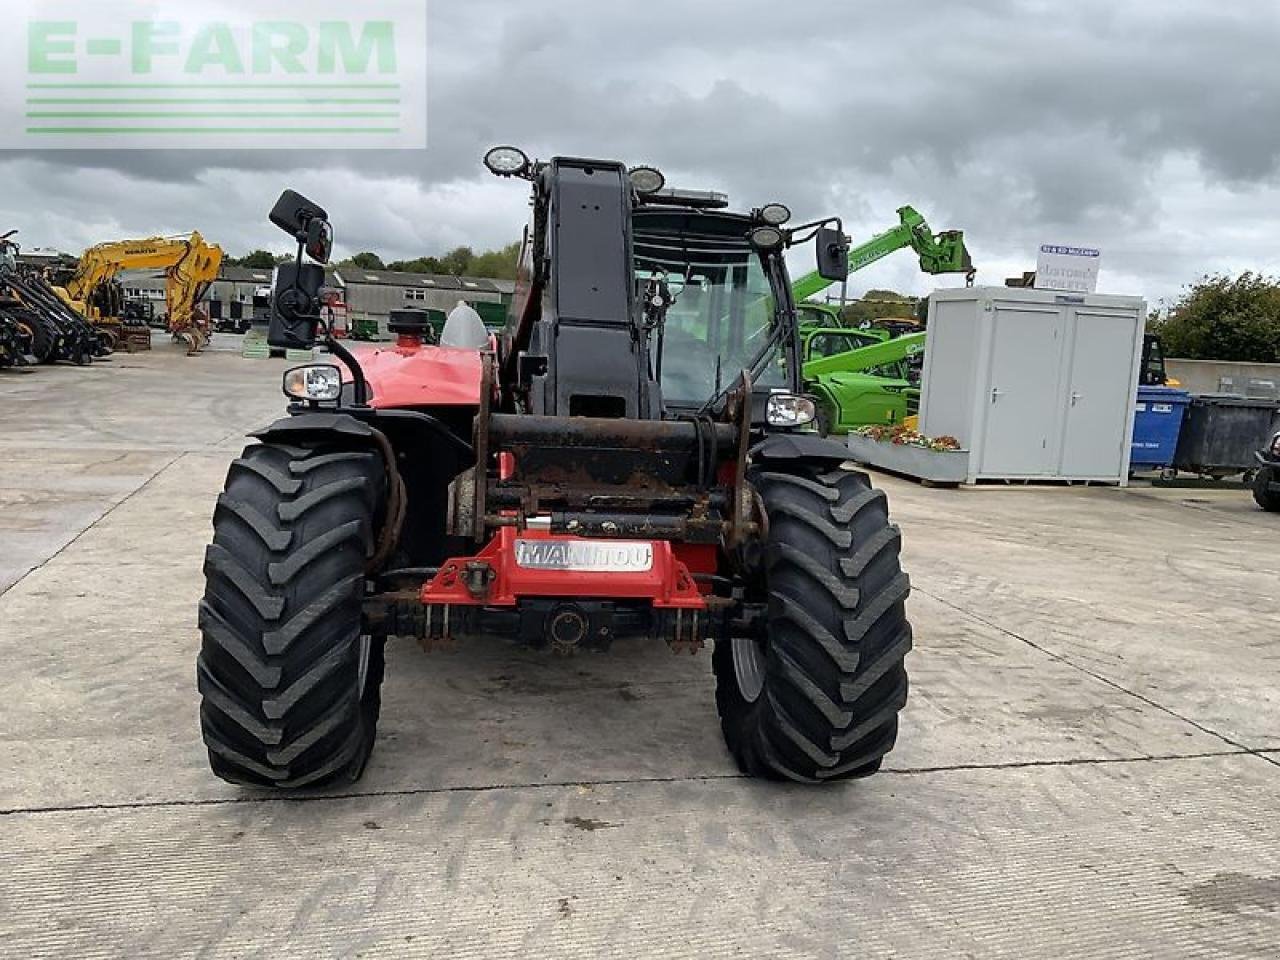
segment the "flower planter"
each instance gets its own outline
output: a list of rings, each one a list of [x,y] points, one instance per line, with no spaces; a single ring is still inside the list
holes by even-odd
[[[861,463],[921,480],[942,484],[964,484],[969,476],[969,452],[965,450],[951,451],[935,451],[923,448],[878,441],[855,433],[848,436],[848,445],[852,459]]]

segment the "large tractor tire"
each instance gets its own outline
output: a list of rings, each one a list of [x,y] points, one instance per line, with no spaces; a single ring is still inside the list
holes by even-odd
[[[1280,482],[1280,471],[1272,467],[1264,467],[1257,471],[1253,480],[1253,495],[1256,503],[1264,510],[1270,512],[1280,512],[1280,493],[1273,492],[1270,488],[1270,484]]]
[[[760,472],[752,478],[763,502],[767,528],[758,598],[768,603],[763,630],[716,644],[713,655],[717,703],[725,741],[744,774],[811,783],[866,776],[876,772],[896,741],[899,713],[907,700],[908,682],[904,661],[913,639],[904,611],[910,583],[899,565],[900,533],[889,521],[886,494],[872,488],[864,474],[841,470],[791,472]]]
[[[31,309],[23,308],[15,311],[14,315],[20,330],[28,341],[31,355],[37,363],[51,363],[57,360],[56,351],[59,339],[59,332],[54,324],[41,314]]]
[[[362,773],[374,743],[383,674],[383,640],[361,635],[366,562],[373,551],[386,489],[385,467],[378,453],[323,445],[305,448],[265,443],[250,447],[232,464],[214,515],[214,539],[205,556],[206,591],[198,612],[202,643],[197,665],[201,726],[213,771],[225,780],[245,785],[290,788],[356,781]]]

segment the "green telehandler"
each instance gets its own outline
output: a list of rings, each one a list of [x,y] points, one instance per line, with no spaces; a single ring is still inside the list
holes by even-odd
[[[919,399],[919,370],[925,347],[926,333],[921,332],[885,340],[827,356],[810,355],[801,370],[804,382],[817,407],[817,425],[822,435],[845,434],[858,426],[900,423],[917,412]],[[860,335],[864,331],[843,331]]]
[[[843,324],[839,305],[809,301],[832,284],[814,272],[798,278],[792,285],[804,348],[803,378],[818,407],[818,427],[824,433],[844,434],[857,426],[900,423],[915,412],[919,396],[918,368],[925,341],[924,332],[895,337],[886,328],[853,329]],[[909,205],[898,209],[899,225],[849,249],[847,259],[850,274],[908,246],[917,254],[921,271],[930,274],[963,273],[971,285],[976,271],[960,230],[933,233],[922,215]]]

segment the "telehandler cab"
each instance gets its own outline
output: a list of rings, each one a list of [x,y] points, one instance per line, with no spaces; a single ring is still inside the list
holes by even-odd
[[[373,749],[387,637],[415,637],[429,648],[466,638],[497,635],[562,654],[648,638],[691,652],[710,642],[721,726],[729,749],[744,774],[814,783],[870,775],[893,746],[908,687],[903,661],[912,641],[904,607],[909,590],[885,496],[846,464],[846,449],[811,432],[815,406],[803,395],[795,307],[783,255],[788,246],[816,239],[820,269],[837,280],[848,267],[838,220],[788,227],[790,212],[780,203],[732,214],[721,194],[669,190],[657,169],[567,156],[536,164],[515,148],[500,147],[484,158],[491,173],[530,181],[533,199],[509,322],[496,338],[477,325],[444,328],[439,346],[423,344],[424,318],[398,313],[395,344],[357,354],[326,335],[333,362],[307,364],[284,374],[290,414],[260,432],[229,471],[206,557],[198,676],[203,734],[215,774],[239,784],[289,788],[358,779]],[[299,243],[298,263],[281,269],[268,340],[278,347],[311,347],[320,323],[317,302],[333,238],[324,209],[288,190],[271,215]]]

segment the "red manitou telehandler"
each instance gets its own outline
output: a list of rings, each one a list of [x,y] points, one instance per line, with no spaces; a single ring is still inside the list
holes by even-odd
[[[284,375],[289,415],[261,431],[230,468],[206,558],[198,675],[203,733],[214,773],[236,783],[289,789],[358,779],[374,745],[387,637],[417,637],[427,647],[497,636],[562,654],[643,637],[685,651],[711,644],[719,717],[728,749],[747,775],[814,783],[873,774],[893,746],[908,687],[904,661],[912,640],[904,606],[910,589],[884,494],[846,463],[846,450],[813,431],[814,403],[803,394],[796,315],[784,255],[788,247],[816,239],[818,268],[835,281],[847,270],[847,242],[837,219],[790,227],[790,210],[777,202],[731,214],[723,194],[669,189],[657,169],[568,156],[533,163],[518,149],[500,146],[484,158],[491,173],[532,184],[532,207],[507,326],[500,336],[451,317],[436,346],[423,343],[428,317],[396,312],[396,344],[354,354],[324,330],[331,361],[296,367]],[[298,262],[280,269],[268,340],[277,347],[311,348],[321,330],[320,294],[333,237],[324,209],[288,190],[270,218],[298,240]]]

